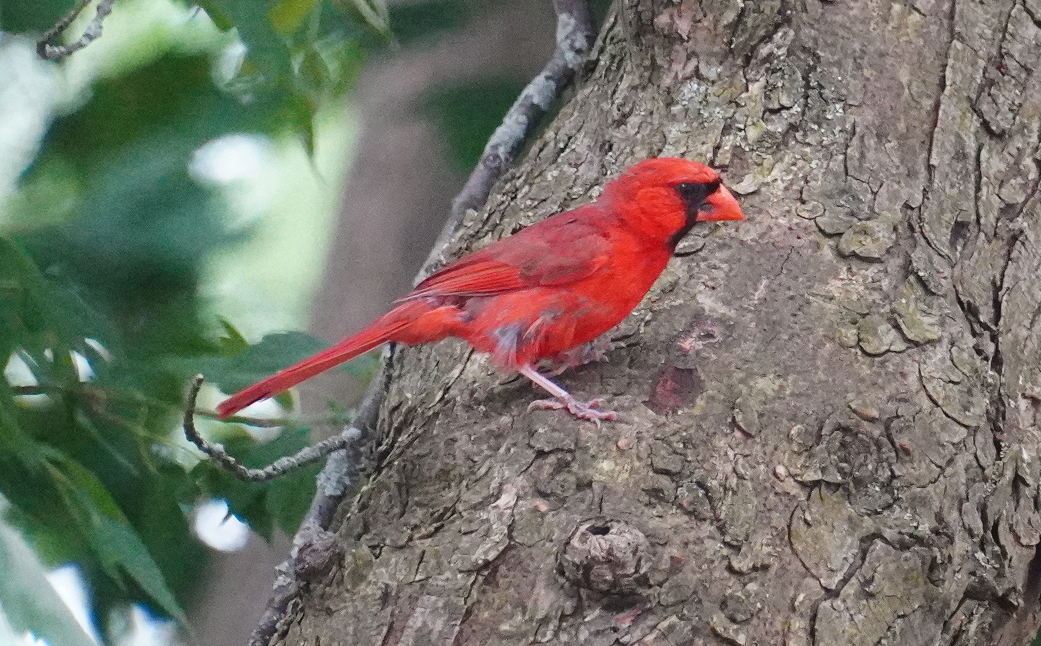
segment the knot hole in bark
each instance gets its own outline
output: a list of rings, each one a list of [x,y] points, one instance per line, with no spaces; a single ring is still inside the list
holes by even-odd
[[[581,522],[571,535],[558,555],[559,569],[563,577],[575,586],[607,594],[627,594],[649,585],[647,575],[651,562],[650,544],[645,535],[638,529],[622,521],[603,518],[597,518]]]

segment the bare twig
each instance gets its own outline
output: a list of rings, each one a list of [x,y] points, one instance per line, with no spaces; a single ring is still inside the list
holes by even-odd
[[[96,11],[96,16],[86,28],[80,38],[68,45],[50,45],[51,41],[63,33],[78,16],[93,0],[81,0],[78,5],[56,23],[52,28],[45,32],[37,44],[37,52],[40,57],[52,61],[60,60],[85,47],[102,35],[102,24],[111,11],[114,0],[99,0]]]
[[[306,448],[291,456],[282,457],[263,468],[257,469],[246,467],[230,455],[221,444],[208,441],[201,436],[195,428],[194,419],[196,400],[204,380],[201,375],[196,375],[188,392],[183,424],[187,438],[220,467],[246,482],[264,482],[281,476],[288,472],[309,464],[345,447],[358,439],[358,434],[341,433]]]

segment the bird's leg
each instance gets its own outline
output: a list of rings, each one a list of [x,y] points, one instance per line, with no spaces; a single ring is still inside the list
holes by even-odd
[[[557,399],[545,400],[537,400],[529,404],[529,408],[564,409],[579,419],[594,421],[599,425],[600,420],[615,420],[618,414],[614,411],[604,411],[596,410],[597,406],[603,403],[603,399],[597,399],[587,402],[581,402],[577,400],[564,389],[539,372],[532,365],[526,365],[519,368],[519,372],[528,378],[534,383],[553,395]]]
[[[570,368],[578,367],[589,363],[607,360],[607,353],[620,346],[604,336],[595,339],[577,348],[572,349],[558,355],[552,359],[549,371],[543,374],[548,377],[555,377]]]

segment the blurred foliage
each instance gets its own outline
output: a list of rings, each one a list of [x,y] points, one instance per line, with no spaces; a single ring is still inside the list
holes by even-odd
[[[473,3],[462,0],[432,0],[427,2],[413,3],[398,3],[390,7],[390,20],[395,40],[405,48],[425,41],[465,24],[472,17],[474,10]]]
[[[276,525],[291,533],[299,522],[314,487],[314,470],[268,485],[243,485],[200,462],[175,439],[185,383],[198,370],[220,367],[222,381],[241,384],[282,365],[247,347],[231,326],[210,321],[197,295],[202,268],[208,257],[235,240],[225,228],[226,206],[220,194],[188,173],[193,153],[205,142],[232,132],[278,133],[278,106],[260,101],[244,103],[213,85],[208,56],[171,52],[122,76],[98,82],[90,100],[77,111],[55,121],[33,166],[23,176],[19,194],[9,202],[10,224],[0,243],[0,358],[28,369],[30,379],[9,368],[0,384],[0,491],[12,504],[7,518],[22,528],[38,553],[50,564],[75,562],[83,569],[102,634],[112,613],[130,602],[142,602],[159,614],[182,620],[207,553],[192,537],[186,514],[200,499],[223,498],[234,512],[266,537]],[[235,426],[229,449],[249,463],[263,463],[304,446],[308,429],[289,427],[271,443],[257,444]],[[316,348],[318,341],[296,334],[282,344],[286,362]]]
[[[439,126],[449,151],[454,167],[461,172],[472,169],[480,157],[488,138],[502,122],[502,117],[512,105],[526,84],[528,80],[496,78],[487,78],[438,87],[426,97],[425,108],[427,112]]]
[[[50,28],[60,18],[73,7],[72,3],[67,0],[3,0],[0,4],[0,30],[11,33],[25,33],[42,32]]]
[[[198,458],[181,440],[178,424],[186,382],[199,370],[231,391],[323,347],[303,333],[276,335],[250,347],[229,323],[214,320],[197,294],[207,261],[243,237],[229,232],[227,199],[213,184],[192,175],[192,158],[205,143],[235,133],[302,136],[310,147],[311,118],[318,105],[349,90],[368,50],[386,40],[387,15],[378,1],[291,0],[273,3],[219,0],[200,5],[225,29],[234,28],[248,49],[233,78],[214,77],[217,52],[167,51],[96,82],[83,105],[53,120],[37,156],[4,206],[5,228],[0,233],[0,369],[6,366],[0,384],[0,494],[9,502],[4,519],[20,528],[39,557],[49,566],[75,562],[83,572],[99,633],[113,639],[111,622],[135,602],[184,624],[184,608],[195,595],[209,553],[192,535],[188,515],[200,500],[219,499],[262,536],[295,531],[313,495],[316,466],[270,484],[243,484]],[[258,443],[240,425],[212,425],[231,453],[258,467],[305,446],[310,429],[289,423],[271,442]],[[4,30],[38,33],[66,11],[72,3],[3,1],[0,18]],[[48,619],[39,604],[16,604],[7,585],[1,603],[14,624],[42,636],[68,634],[75,622]]]
[[[350,90],[368,54],[384,45],[418,46],[465,23],[482,0],[435,0],[400,4],[389,12],[380,0],[205,0],[198,4],[222,31],[234,30],[246,51],[230,76],[224,64],[229,51],[170,50],[125,64],[90,87],[89,95],[66,114],[55,116],[36,156],[3,206],[0,238],[0,496],[5,521],[19,528],[45,566],[75,563],[83,573],[98,632],[110,641],[130,603],[141,603],[157,614],[184,622],[184,609],[196,595],[209,554],[189,529],[190,513],[201,500],[218,499],[262,536],[295,531],[312,498],[318,465],[268,484],[242,483],[187,448],[178,428],[185,386],[197,371],[226,392],[233,392],[320,349],[324,344],[303,333],[272,334],[251,346],[230,323],[217,318],[198,295],[207,264],[250,234],[228,227],[230,205],[219,187],[193,174],[193,157],[205,143],[239,132],[272,137],[296,135],[313,151],[312,118],[317,107]],[[524,82],[494,80],[446,89],[430,96],[428,107],[442,125],[459,169],[471,166]],[[242,425],[202,421],[199,426],[250,466],[262,466],[307,444],[310,428],[289,420],[273,440],[258,443]],[[18,627],[60,640],[76,630],[48,596],[47,584],[38,579],[37,603],[18,604],[12,599],[21,584],[0,585],[0,605]],[[71,0],[0,0],[0,29],[35,37],[72,6]],[[11,541],[0,540],[0,564],[15,557]],[[10,571],[20,582],[37,576],[29,566]],[[357,362],[348,370],[369,371],[373,363]],[[291,408],[290,395],[276,400]]]

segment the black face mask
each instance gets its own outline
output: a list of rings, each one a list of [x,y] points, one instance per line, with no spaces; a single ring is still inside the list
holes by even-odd
[[[678,184],[674,188],[686,204],[686,221],[684,226],[668,240],[669,246],[674,249],[682,238],[688,233],[697,221],[697,214],[707,198],[718,190],[721,185],[721,179],[716,179],[710,182],[700,183],[686,183]]]

